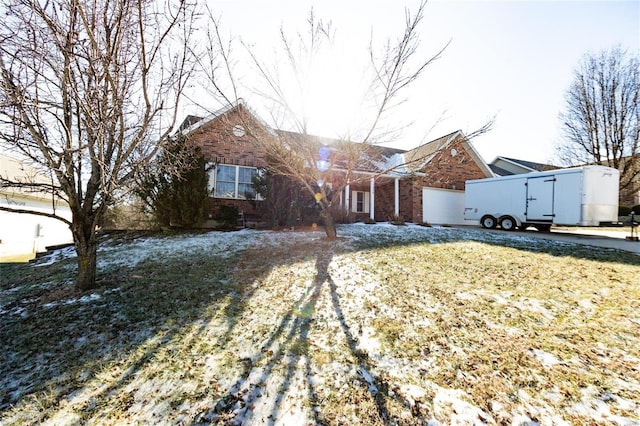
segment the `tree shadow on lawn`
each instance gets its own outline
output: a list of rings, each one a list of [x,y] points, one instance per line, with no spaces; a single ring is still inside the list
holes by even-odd
[[[0,291],[20,293],[11,302],[0,307],[0,420],[35,423],[66,416],[63,421],[78,421],[127,415],[128,410],[141,404],[135,393],[138,382],[148,376],[151,381],[163,375],[157,368],[205,369],[195,361],[208,355],[207,350],[224,350],[228,340],[243,326],[239,322],[262,279],[276,266],[290,264],[291,258],[286,255],[250,271],[250,276],[239,276],[235,259],[218,258],[214,255],[203,261],[195,259],[188,264],[177,265],[167,260],[142,262],[132,268],[121,266],[99,275],[100,287],[90,294],[78,294],[72,283],[74,258],[36,269],[33,265],[22,265],[30,274],[27,279],[4,283]],[[279,321],[260,350],[259,357],[265,357],[260,382],[269,382],[274,367],[284,361],[287,369],[270,413],[273,424],[284,409],[282,396],[286,395],[301,365],[306,378],[313,377],[309,335],[314,318],[312,313],[322,292],[328,291],[343,334],[352,355],[364,372],[372,368],[365,354],[357,350],[356,341],[343,314],[339,296],[328,270],[336,243],[321,242],[322,248],[332,247],[329,251],[320,250],[315,259],[315,277],[305,292]],[[228,406],[227,402],[238,398],[237,393],[254,365],[245,359],[237,359],[238,364],[244,367],[233,386],[221,389],[213,379],[187,395],[168,394],[158,399],[209,402],[207,411],[225,412]],[[378,383],[368,375],[359,378],[364,388],[369,389],[380,419],[388,418]],[[168,364],[174,355],[184,357],[190,347],[200,345],[208,338],[217,342],[206,348],[194,348],[179,365]],[[212,337],[208,336],[208,324],[221,317],[226,324],[222,333]],[[314,385],[307,379],[307,397],[313,407],[319,404]],[[239,250],[239,257],[254,256],[255,250]],[[314,419],[321,424],[320,410],[310,410]],[[173,406],[165,414],[180,417]],[[301,253],[307,259],[315,254]],[[0,293],[0,302],[7,300]]]
[[[177,265],[169,261],[143,263],[133,268],[121,267],[101,276],[103,286],[94,293],[101,297],[83,303],[69,282],[60,284],[62,276],[70,277],[71,273],[63,271],[72,263],[52,266],[54,282],[23,294],[13,304],[0,307],[0,419],[17,418],[28,424],[51,419],[72,400],[80,400],[73,408],[81,419],[94,418],[106,404],[113,404],[110,415],[116,409],[125,415],[134,405],[140,410],[133,383],[143,369],[174,368],[187,375],[190,369],[212,369],[197,363],[215,349],[229,352],[228,341],[244,327],[241,321],[266,276],[279,266],[306,259],[316,264],[313,279],[306,283],[304,292],[291,303],[282,317],[273,312],[277,322],[265,333],[266,340],[249,357],[231,356],[232,362],[238,362],[238,374],[229,386],[218,385],[214,379],[191,391],[176,389],[158,399],[175,401],[166,413],[177,419],[180,401],[190,400],[205,407],[184,414],[196,423],[249,419],[261,400],[260,392],[269,385],[277,387],[274,398],[262,404],[260,415],[270,424],[276,424],[289,410],[284,399],[302,376],[307,402],[306,411],[317,424],[337,422],[332,411],[322,409],[325,403],[314,379],[316,369],[311,336],[319,301],[324,297],[338,323],[335,337],[346,342],[345,352],[358,372],[354,381],[365,400],[358,414],[370,409],[369,417],[372,422],[387,423],[395,418],[389,404],[407,406],[400,396],[388,396],[386,382],[369,373],[376,367],[366,353],[358,348],[355,326],[345,315],[343,299],[328,267],[336,254],[376,248],[429,243],[442,244],[473,240],[497,246],[506,246],[525,251],[636,265],[640,264],[633,256],[576,245],[539,244],[532,249],[529,240],[487,236],[480,231],[425,228],[409,240],[395,236],[393,228],[380,227],[380,231],[349,246],[321,240],[310,243],[304,253],[271,253],[256,247],[237,251],[238,258],[252,258],[256,265],[246,269],[234,258],[210,256]],[[220,318],[225,322],[218,335],[210,337],[209,323]],[[148,380],[162,380],[162,372],[155,370]],[[179,349],[182,357],[176,365],[170,364]],[[13,291],[5,282],[1,291]],[[274,261],[264,261],[268,256],[276,256]]]
[[[387,408],[387,385],[369,373],[374,366],[366,353],[357,347],[357,338],[343,312],[342,303],[336,284],[329,271],[329,266],[338,248],[335,243],[321,242],[315,261],[315,276],[304,292],[281,318],[272,332],[253,356],[245,358],[243,372],[216,404],[196,415],[193,424],[215,423],[234,424],[243,424],[255,417],[269,425],[295,423],[306,424],[310,419],[319,424],[340,422],[332,412],[324,412],[323,402],[316,385],[311,332],[323,293],[327,291],[333,313],[337,319],[353,365],[357,366],[357,380],[362,393],[368,397],[368,401],[360,401],[359,418],[368,417],[371,422],[387,425],[394,417]],[[305,389],[306,399],[297,413],[287,411],[297,402],[286,402],[289,392],[294,391],[301,380]],[[266,401],[265,394],[274,393],[270,401]],[[338,345],[339,339],[336,335],[334,344]]]
[[[141,370],[156,362],[161,352],[167,358],[178,344],[187,346],[197,339],[211,317],[229,301],[229,294],[233,292],[232,284],[225,281],[230,266],[228,259],[211,256],[207,262],[177,265],[167,262],[143,262],[134,268],[118,267],[99,275],[100,287],[90,294],[80,294],[75,290],[72,280],[74,259],[39,268],[32,265],[23,265],[29,280],[38,280],[38,271],[45,279],[36,284],[17,277],[14,286],[7,282],[3,287],[0,303],[8,293],[17,293],[10,302],[0,307],[0,420],[13,419],[18,422],[36,423],[53,418],[73,402],[73,411],[82,418],[91,418],[96,408],[111,400],[123,411],[135,401],[122,395]]]

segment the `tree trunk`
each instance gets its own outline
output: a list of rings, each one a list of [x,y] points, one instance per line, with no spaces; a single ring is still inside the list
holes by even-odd
[[[72,230],[77,256],[78,267],[76,279],[76,288],[81,291],[86,291],[95,288],[96,284],[97,248],[97,241],[95,231],[92,223],[88,224],[82,224],[74,226]]]
[[[335,223],[331,213],[323,208],[321,215],[323,222],[326,235],[329,240],[333,240],[337,239],[337,232]]]

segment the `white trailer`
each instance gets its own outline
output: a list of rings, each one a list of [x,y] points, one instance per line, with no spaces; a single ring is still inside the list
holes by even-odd
[[[494,228],[499,225],[503,230],[525,229],[531,225],[542,231],[548,231],[552,225],[597,226],[618,221],[618,212],[619,171],[613,168],[595,165],[564,169],[466,181],[464,220],[480,221],[481,226],[485,228]]]

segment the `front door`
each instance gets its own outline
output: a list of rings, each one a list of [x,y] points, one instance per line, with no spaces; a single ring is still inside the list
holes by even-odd
[[[527,179],[527,200],[526,207],[527,205],[526,216],[528,221],[552,221],[554,216],[553,204],[555,176],[544,176],[546,177],[532,178]]]

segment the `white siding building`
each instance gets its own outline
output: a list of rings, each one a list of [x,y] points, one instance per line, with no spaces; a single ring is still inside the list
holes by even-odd
[[[68,225],[57,219],[37,215],[0,211],[0,261],[21,257],[35,256],[37,252],[44,251],[47,246],[69,243],[73,241],[72,235]],[[54,213],[71,221],[71,212],[66,202],[59,200],[53,200],[51,194],[25,192],[14,188],[0,188],[0,206],[49,213]],[[39,180],[46,182],[46,176],[42,176],[31,166],[13,158],[0,154],[0,176],[9,179],[22,179],[34,177]]]

